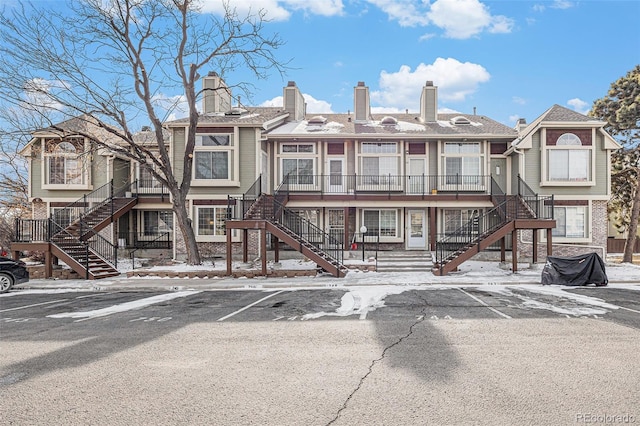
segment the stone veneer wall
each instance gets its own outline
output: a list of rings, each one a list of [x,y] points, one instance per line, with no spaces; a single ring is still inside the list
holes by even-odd
[[[552,247],[553,252],[553,256],[567,257],[595,252],[606,259],[608,229],[607,206],[607,201],[593,201],[591,215],[591,229],[592,239],[590,243],[577,243],[573,244],[565,243],[554,243]],[[518,257],[520,261],[529,262],[532,260],[532,231],[528,230],[523,230],[518,232],[520,237],[518,244]],[[538,248],[538,262],[544,262],[546,259],[546,253],[547,247],[546,242],[539,241],[543,236],[542,232],[539,237]]]

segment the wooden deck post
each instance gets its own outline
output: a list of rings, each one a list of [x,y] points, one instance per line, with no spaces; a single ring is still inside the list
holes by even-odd
[[[230,276],[231,274],[232,276],[232,231],[229,229],[227,229],[226,254],[227,252],[226,259],[226,274]]]
[[[267,233],[265,228],[262,228],[260,232],[260,241],[260,254],[261,258],[262,274],[267,277],[267,252],[266,239]]]
[[[536,229],[532,229],[533,235],[532,241],[533,243],[532,256],[532,260],[535,265],[537,263],[538,247],[538,230]]]
[[[503,264],[506,260],[506,237],[504,237],[500,239],[501,261]]]
[[[547,256],[551,256],[553,254],[552,243],[552,231],[554,231],[550,228],[548,229],[547,230]]]
[[[436,213],[437,211],[436,207],[429,207],[429,218],[430,240],[430,250],[436,250],[437,236],[436,229],[437,231],[437,217]]]
[[[517,229],[512,230],[512,272],[515,273],[517,272],[517,265],[518,261],[517,250]]]
[[[272,243],[274,246],[274,262],[278,263],[280,261],[279,258],[279,246],[280,246],[278,238],[272,234]]]
[[[248,262],[248,229],[243,229],[242,232],[242,240],[243,262],[246,263]]]

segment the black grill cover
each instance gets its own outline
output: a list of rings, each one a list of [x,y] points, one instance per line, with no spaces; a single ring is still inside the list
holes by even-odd
[[[605,286],[609,283],[606,274],[605,265],[601,257],[595,253],[570,257],[560,257],[548,256],[546,266],[543,268],[541,280],[543,285],[549,285],[554,284],[558,285],[579,286],[590,284],[594,284],[597,286]]]

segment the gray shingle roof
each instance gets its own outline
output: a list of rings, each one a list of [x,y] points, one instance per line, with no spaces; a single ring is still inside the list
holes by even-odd
[[[579,122],[600,121],[559,105],[555,104],[543,114],[541,122],[565,122],[563,121],[572,122]]]
[[[199,125],[221,125],[226,124],[235,126],[238,125],[258,126],[264,123],[287,114],[282,107],[243,107],[248,111],[241,115],[226,115],[222,113],[200,114],[198,122]],[[185,125],[189,123],[189,117],[166,122],[165,124],[172,126],[184,124]]]
[[[517,136],[516,130],[483,116],[476,115],[454,114],[438,114],[438,121],[433,123],[423,123],[417,113],[398,113],[396,114],[372,114],[371,119],[365,122],[355,122],[354,114],[321,114],[327,119],[324,125],[309,124],[307,120],[319,114],[307,115],[306,120],[286,123],[270,131],[269,136],[282,136],[341,135],[345,136],[390,135],[402,135],[424,137],[449,136],[475,136],[485,135],[499,137],[513,138]],[[452,125],[451,119],[460,116],[466,117],[471,124]],[[386,117],[390,117],[396,120],[396,124],[384,125],[380,122]]]

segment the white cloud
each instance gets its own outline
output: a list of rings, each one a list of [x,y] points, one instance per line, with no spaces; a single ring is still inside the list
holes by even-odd
[[[512,19],[501,15],[495,16],[491,15],[486,5],[477,0],[437,0],[431,5],[431,9],[428,13],[428,17],[433,24],[445,30],[445,36],[457,39],[464,39],[472,37],[480,33],[486,29],[492,32],[506,33],[510,32],[514,24]]]
[[[557,9],[567,9],[571,8],[575,5],[574,2],[565,0],[554,0],[551,6],[550,7]]]
[[[589,103],[578,98],[574,98],[567,101],[567,105],[571,106],[575,111],[580,113],[582,114],[586,114],[591,109],[591,105]]]
[[[321,100],[317,100],[312,96],[308,94],[302,94],[306,104],[306,111],[309,113],[333,113],[331,103]],[[284,102],[283,100],[283,96],[277,96],[260,104],[259,106],[264,107],[283,107]]]
[[[426,10],[419,10],[416,5],[405,1],[391,0],[366,0],[370,3],[376,6],[389,16],[390,20],[398,21],[399,25],[403,27],[421,26],[425,26],[429,24],[429,20]],[[428,1],[422,1],[427,5],[428,5]]]
[[[520,97],[514,96],[513,98],[512,96],[512,101],[517,104],[521,105],[525,105],[527,102],[525,99]]]
[[[167,118],[168,121],[184,118],[188,116],[188,107],[187,100],[185,95],[168,96],[163,94],[160,94],[153,96],[151,100],[154,105],[168,113]]]
[[[65,108],[56,97],[55,92],[60,91],[64,92],[70,90],[70,86],[67,83],[60,80],[47,80],[39,78],[35,78],[24,82],[23,102],[20,107],[27,110],[39,111],[46,115],[50,111],[61,111]]]
[[[266,19],[277,21],[285,21],[289,19],[293,11],[301,11],[307,14],[329,16],[342,15],[344,6],[341,0],[315,0],[311,1],[305,0],[230,0],[230,6],[236,10],[241,17],[250,13],[256,13],[261,10],[266,11]],[[224,12],[223,0],[201,0],[202,11],[222,15]]]
[[[419,111],[420,92],[427,81],[433,81],[435,86],[438,86],[438,100],[455,102],[464,100],[468,96],[475,92],[479,84],[490,80],[490,75],[485,68],[480,65],[467,62],[463,63],[453,58],[437,58],[433,64],[419,64],[413,72],[408,65],[402,65],[397,72],[391,73],[382,70],[379,81],[380,90],[371,92],[371,101],[387,107],[396,107],[403,111],[407,108],[411,111]]]

